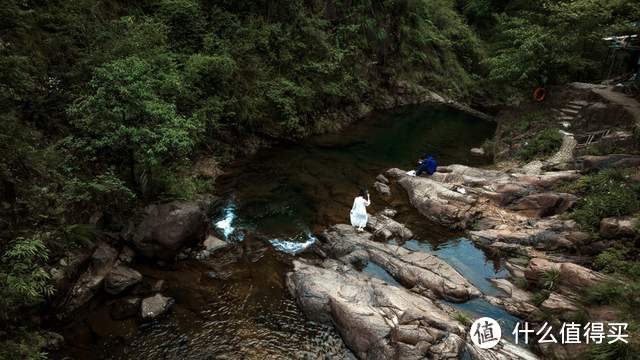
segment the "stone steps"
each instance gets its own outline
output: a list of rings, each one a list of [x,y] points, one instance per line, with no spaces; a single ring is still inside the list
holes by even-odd
[[[563,108],[559,110],[565,114],[576,115],[579,113],[579,110],[572,109],[568,108]]]
[[[574,100],[567,103],[570,105],[576,105],[582,107],[587,106],[588,104],[588,102],[583,100]]]

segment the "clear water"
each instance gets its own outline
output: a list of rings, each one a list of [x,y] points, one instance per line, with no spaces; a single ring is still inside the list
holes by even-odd
[[[110,318],[108,308],[109,298],[97,298],[88,310],[60,330],[69,341],[60,356],[67,355],[77,358],[196,359],[223,358],[269,359],[286,358],[351,357],[333,328],[307,321],[286,289],[285,276],[295,256],[313,257],[302,251],[315,240],[315,235],[331,224],[347,222],[352,200],[361,187],[371,187],[376,175],[391,167],[412,168],[423,153],[430,153],[443,165],[454,163],[483,166],[487,160],[469,156],[469,148],[478,146],[493,134],[495,125],[447,108],[435,107],[406,107],[394,111],[380,113],[337,134],[320,136],[301,144],[284,146],[261,152],[251,159],[236,162],[226,169],[227,174],[218,180],[216,187],[224,205],[212,220],[212,228],[221,236],[238,245],[205,262],[186,261],[167,268],[148,265],[136,266],[147,279],[164,279],[168,285],[165,294],[176,298],[176,303],[170,313],[154,322],[141,324],[136,318],[118,322]],[[392,198],[381,198],[372,190],[372,213],[392,205],[399,211],[398,220],[407,224],[419,240],[407,242],[406,246],[425,251],[433,251],[450,263],[487,294],[496,291],[485,278],[504,275],[498,264],[485,260],[483,253],[458,235],[427,222],[409,205],[403,191],[395,189]],[[511,319],[482,303],[470,302],[460,305],[481,316],[486,309],[507,322]],[[385,271],[373,263],[362,270],[395,286],[401,286]]]
[[[244,231],[251,231],[267,238],[304,242],[310,240],[305,234],[321,231],[327,224],[348,222],[348,215],[353,199],[362,187],[371,188],[376,175],[391,167],[414,168],[419,157],[426,153],[434,155],[440,164],[461,163],[473,165],[486,164],[488,160],[469,156],[469,148],[478,146],[493,133],[495,125],[446,108],[432,107],[407,107],[391,112],[383,113],[367,121],[360,122],[340,133],[316,137],[300,145],[277,148],[261,153],[247,161],[237,162],[218,183],[221,193],[228,198],[229,206],[216,217],[216,221],[225,221],[230,218],[228,210],[233,209],[235,218],[231,218],[231,226]],[[379,197],[372,191],[374,208],[384,204],[389,200]]]
[[[488,279],[508,277],[508,271],[500,265],[499,259],[492,259],[487,257],[486,253],[474,246],[472,242],[465,238],[456,238],[434,248],[433,244],[412,240],[405,242],[404,247],[414,251],[423,251],[433,253],[453,267],[484,294],[494,296],[503,295],[502,291],[494,286]],[[512,339],[511,332],[520,319],[510,314],[503,309],[495,306],[482,299],[478,298],[464,303],[448,303],[452,306],[465,312],[473,318],[488,317],[496,319],[501,326],[505,337]]]
[[[401,287],[403,286],[384,269],[378,265],[372,262],[368,262],[366,266],[361,270],[371,276],[379,279],[384,281],[388,284],[394,286]]]
[[[418,251],[423,251],[433,253],[445,261],[460,273],[483,293],[487,295],[497,296],[503,293],[488,280],[491,278],[507,277],[508,273],[505,269],[501,268],[499,264],[488,258],[483,251],[474,246],[472,242],[465,238],[456,238],[448,241],[447,243],[435,248],[429,243],[412,240],[405,242],[404,247],[411,250]]]

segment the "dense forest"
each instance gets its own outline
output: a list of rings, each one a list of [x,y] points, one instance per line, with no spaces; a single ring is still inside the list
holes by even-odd
[[[207,155],[219,164],[273,142],[296,141],[312,134],[338,130],[367,110],[380,107],[385,94],[393,93],[400,82],[418,85],[460,102],[475,105],[512,103],[530,95],[531,88],[544,80],[551,84],[601,79],[607,55],[603,36],[633,31],[640,9],[636,0],[503,1],[499,0],[347,0],[231,1],[165,0],[119,1],[4,0],[0,8],[0,248],[0,358],[46,357],[39,349],[38,315],[46,306],[47,299],[55,296],[45,264],[64,252],[92,241],[96,230],[89,219],[98,212],[104,213],[102,227],[118,231],[127,212],[139,205],[160,199],[187,198],[212,189],[212,181],[191,171],[193,160]]]

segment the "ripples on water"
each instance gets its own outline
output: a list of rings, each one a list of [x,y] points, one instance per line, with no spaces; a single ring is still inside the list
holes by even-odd
[[[134,318],[119,322],[110,319],[104,303],[96,305],[93,311],[80,315],[64,334],[67,339],[82,339],[75,342],[69,341],[65,352],[76,358],[152,359],[313,359],[322,358],[339,359],[352,357],[333,328],[306,320],[285,288],[285,273],[291,269],[291,254],[298,254],[317,241],[314,236],[330,224],[347,222],[352,201],[360,187],[372,184],[376,175],[390,167],[411,168],[421,154],[428,152],[435,155],[441,164],[458,163],[477,165],[485,163],[484,159],[469,157],[469,148],[478,146],[493,133],[495,125],[446,108],[406,107],[357,124],[341,133],[324,136],[297,146],[289,146],[259,153],[254,158],[229,166],[227,175],[218,179],[216,187],[228,203],[212,221],[213,228],[226,240],[236,245],[204,262],[182,261],[171,270],[140,264],[136,266],[147,279],[165,279],[169,288],[163,293],[177,300],[170,313],[153,322],[137,325]],[[375,212],[386,206],[397,207],[401,213],[416,213],[406,205],[406,200],[383,199],[372,193],[373,206],[369,210]],[[374,264],[370,264],[363,270],[394,285],[399,285],[385,270]],[[428,228],[429,236],[446,241],[452,236],[449,232]],[[126,323],[130,325],[130,332],[119,330]],[[417,225],[425,228],[423,217]]]
[[[131,344],[124,349],[125,354],[119,359],[128,359],[134,357],[140,359],[213,359],[288,359],[292,358],[307,359],[327,358],[344,359],[349,358],[349,354],[338,335],[328,326],[304,320],[294,301],[287,299],[277,301],[267,298],[257,301],[240,301],[236,296],[242,293],[242,289],[231,289],[230,291],[216,294],[195,318],[192,314],[175,314],[173,321],[162,321],[145,326]]]

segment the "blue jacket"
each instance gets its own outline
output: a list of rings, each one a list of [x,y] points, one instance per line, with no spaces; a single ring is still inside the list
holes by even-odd
[[[429,175],[431,175],[436,172],[437,168],[437,164],[434,158],[430,156],[429,157],[421,162],[416,172],[416,176],[418,176],[425,172]]]

